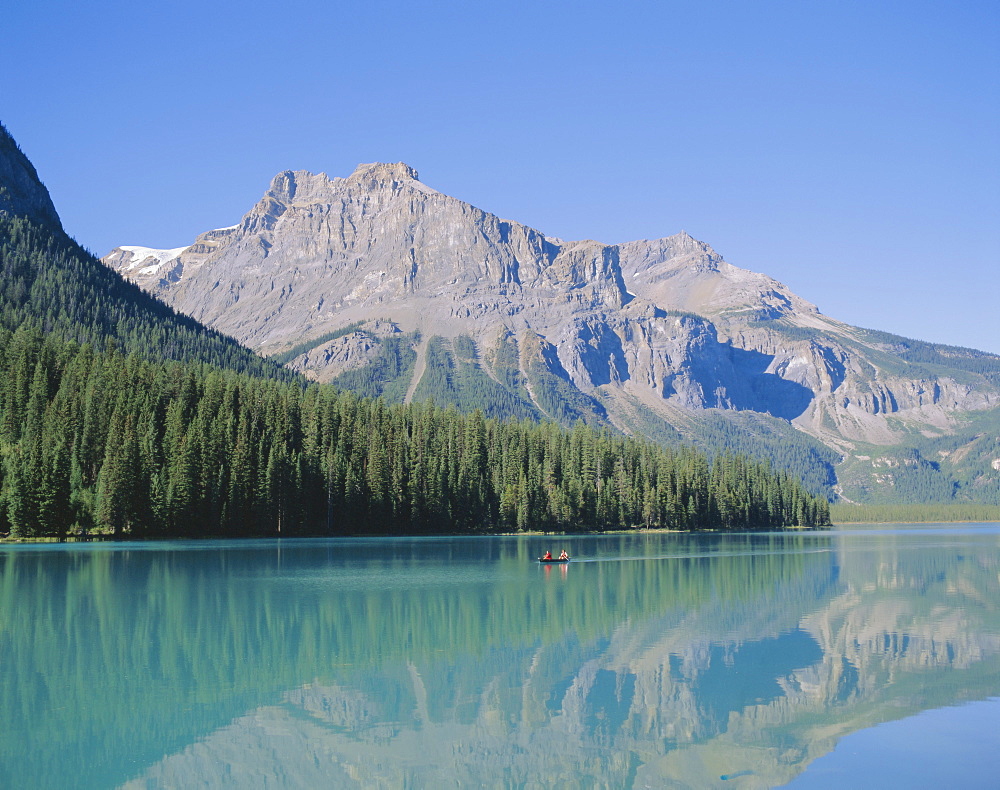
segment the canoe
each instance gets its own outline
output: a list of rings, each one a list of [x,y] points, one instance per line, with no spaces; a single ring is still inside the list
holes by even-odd
[[[565,563],[569,562],[571,558],[567,558],[563,559],[555,558],[547,559],[543,558],[539,558],[537,562],[544,563]]]

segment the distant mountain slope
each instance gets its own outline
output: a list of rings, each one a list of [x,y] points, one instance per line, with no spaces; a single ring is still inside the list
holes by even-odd
[[[836,322],[771,278],[730,265],[707,245],[683,233],[657,240],[610,245],[594,241],[564,241],[490,214],[425,186],[407,164],[360,165],[347,179],[290,170],[276,176],[262,199],[233,227],[203,232],[190,246],[165,251],[133,246],[115,248],[103,262],[178,308],[313,377],[399,400],[429,397],[464,408],[474,403],[493,413],[546,416],[564,422],[610,423],[625,432],[710,443],[725,435],[744,450],[749,442],[777,461],[785,425],[795,427],[818,478],[832,478],[832,458],[849,457],[856,445],[896,446],[915,437],[956,435],[966,413],[994,410],[1000,405],[1000,356],[913,341]],[[755,413],[765,420],[753,424],[736,416]]]
[[[149,357],[213,363],[226,368],[288,379],[290,374],[215,330],[208,329],[107,269],[65,233],[49,196],[35,170],[5,128],[0,125],[0,325],[12,330],[27,322],[70,339],[98,344],[113,339],[125,352],[138,351]]]
[[[33,166],[4,127],[0,123],[0,217],[22,217],[36,224],[45,226],[52,230],[62,231],[62,226],[48,192],[42,184]]]

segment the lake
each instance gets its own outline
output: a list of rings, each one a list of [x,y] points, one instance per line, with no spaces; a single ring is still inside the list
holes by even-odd
[[[1000,761],[1000,524],[843,527],[821,532],[745,534],[315,540],[7,545],[0,550],[0,784],[6,788],[691,788],[996,787]],[[541,566],[534,558],[566,548],[575,559],[566,566]]]

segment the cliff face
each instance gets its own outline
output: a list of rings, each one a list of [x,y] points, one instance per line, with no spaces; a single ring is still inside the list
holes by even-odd
[[[0,216],[20,216],[55,230],[61,230],[61,223],[48,192],[41,182],[33,165],[21,151],[14,140],[4,127],[0,124]]]
[[[202,233],[190,246],[168,251],[119,246],[103,261],[185,313],[268,354],[299,348],[292,365],[326,381],[354,365],[370,364],[373,344],[385,335],[374,326],[449,340],[465,335],[474,341],[483,371],[501,383],[506,377],[493,363],[499,336],[518,338],[518,369],[529,379],[529,394],[544,415],[554,413],[527,374],[540,366],[584,397],[600,403],[617,427],[638,432],[637,412],[675,423],[696,418],[700,410],[752,411],[773,416],[843,451],[856,441],[890,444],[915,431],[948,432],[957,412],[991,409],[1000,403],[997,386],[961,360],[955,367],[916,365],[884,339],[829,318],[772,278],[732,266],[705,244],[683,233],[661,239],[616,245],[550,238],[532,228],[500,218],[425,186],[407,164],[361,164],[347,179],[300,171],[281,173],[237,226]],[[415,371],[421,371],[425,347],[414,334]],[[359,321],[358,330],[330,342],[325,336]],[[1000,370],[1000,358],[981,355]]]

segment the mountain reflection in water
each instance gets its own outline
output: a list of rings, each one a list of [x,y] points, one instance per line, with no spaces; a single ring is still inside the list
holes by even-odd
[[[924,710],[1000,694],[1000,553],[997,527],[963,525],[949,530],[910,529],[755,535],[647,535],[559,538],[355,540],[11,547],[0,552],[0,689],[0,785],[11,787],[733,787],[773,787],[791,781],[847,734]],[[550,543],[582,560],[554,569],[532,561]]]

